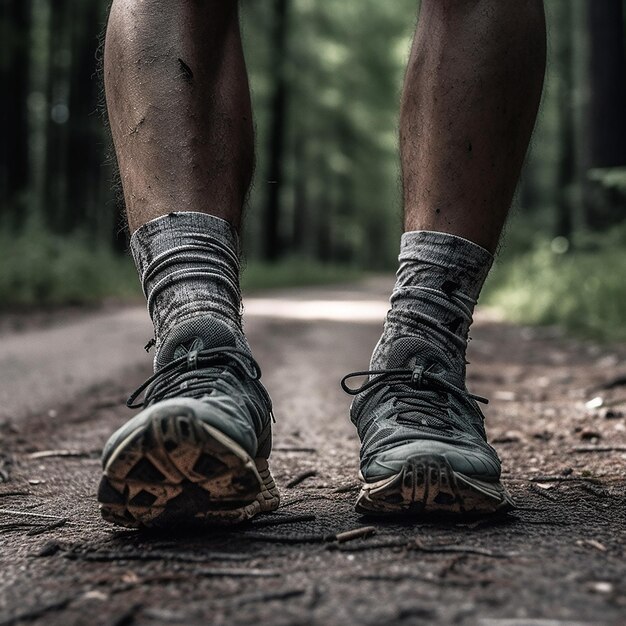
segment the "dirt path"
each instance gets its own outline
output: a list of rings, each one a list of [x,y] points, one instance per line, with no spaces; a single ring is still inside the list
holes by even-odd
[[[43,406],[18,418],[4,411],[0,427],[0,484],[0,624],[322,624],[390,624],[443,623],[496,625],[626,624],[626,427],[625,404],[606,407],[607,400],[626,398],[626,347],[599,347],[559,338],[554,332],[511,327],[479,314],[471,345],[470,389],[493,398],[487,410],[488,429],[503,458],[506,481],[520,507],[506,518],[447,523],[398,524],[373,522],[354,513],[358,445],[347,415],[349,400],[339,389],[338,381],[345,372],[364,367],[379,332],[388,284],[377,281],[349,289],[320,289],[253,299],[248,304],[250,338],[275,402],[278,420],[272,466],[284,501],[278,512],[231,531],[212,530],[197,534],[151,535],[116,530],[100,521],[95,500],[99,466],[98,453],[110,432],[129,417],[122,400],[149,372],[149,359],[127,361],[123,373],[116,364],[122,348],[136,352],[146,338],[141,324],[120,343],[115,323],[98,337],[112,355],[98,365],[106,381],[49,412]],[[374,525],[374,534],[339,543],[337,533]],[[56,381],[71,354],[55,360],[49,374]],[[2,381],[2,397],[16,396],[18,383]],[[587,409],[585,402],[600,396],[606,405]],[[26,331],[21,342],[33,340]]]

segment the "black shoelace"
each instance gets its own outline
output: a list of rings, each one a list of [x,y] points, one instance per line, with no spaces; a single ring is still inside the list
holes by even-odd
[[[150,377],[131,394],[126,403],[129,408],[141,408],[158,401],[176,397],[192,397],[199,398],[212,392],[217,381],[223,380],[223,371],[228,368],[253,381],[258,381],[261,376],[260,366],[248,352],[235,347],[219,347],[200,350],[193,350],[167,364]],[[257,387],[261,392],[271,412],[271,401],[264,387],[259,383]],[[141,401],[135,402],[143,394]]]
[[[426,368],[420,365],[413,368],[394,368],[354,372],[347,375],[342,379],[341,384],[344,391],[350,395],[355,396],[363,392],[386,386],[393,388],[393,396],[396,402],[403,404],[406,408],[398,411],[399,417],[411,416],[417,413],[435,418],[448,427],[458,428],[457,424],[448,419],[443,399],[446,393],[454,396],[469,408],[480,418],[481,422],[484,418],[482,414],[471,400],[488,404],[488,399],[481,396],[469,393],[466,389],[452,383],[439,374],[431,371],[431,366]],[[347,381],[353,378],[367,376],[368,380],[356,389],[348,386]],[[404,420],[419,425],[423,425],[421,418],[413,419],[409,418]]]

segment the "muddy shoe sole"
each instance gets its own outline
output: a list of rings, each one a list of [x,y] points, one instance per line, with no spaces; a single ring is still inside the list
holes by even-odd
[[[476,515],[502,513],[514,508],[514,501],[503,486],[499,483],[481,481],[454,471],[443,456],[430,455],[408,458],[399,474],[372,483],[364,482],[355,506],[357,512],[370,515],[403,515],[417,517],[431,515]]]
[[[259,513],[274,510],[279,507],[279,495],[265,458],[253,459],[235,442],[217,429],[189,415],[154,417],[131,433],[117,445],[106,461],[98,492],[101,514],[106,521],[126,527],[147,527],[164,528],[179,525],[198,525],[205,524],[228,525],[245,521]]]

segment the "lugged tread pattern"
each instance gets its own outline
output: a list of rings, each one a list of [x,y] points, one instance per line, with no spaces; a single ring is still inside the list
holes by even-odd
[[[357,512],[364,514],[386,516],[403,515],[417,518],[433,514],[457,516],[502,513],[514,508],[514,501],[503,486],[498,482],[494,483],[477,480],[454,471],[445,458],[438,455],[421,455],[407,459],[401,471],[395,475],[372,483],[365,482],[357,499],[355,507]]]
[[[259,513],[274,510],[279,507],[279,495],[265,458],[252,459],[238,444],[215,428],[197,419],[193,414],[179,411],[176,415],[153,417],[123,440],[110,455],[106,462],[98,493],[102,516],[106,521],[126,527],[170,527],[176,525],[210,524],[225,525],[243,522]]]

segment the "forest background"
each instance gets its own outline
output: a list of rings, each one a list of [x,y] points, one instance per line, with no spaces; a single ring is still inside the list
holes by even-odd
[[[244,284],[250,288],[348,280],[367,272],[390,272],[395,268],[401,217],[397,136],[399,95],[419,3],[414,0],[242,0],[242,23],[255,112],[257,166],[247,214],[244,242],[247,267]],[[9,310],[98,303],[108,299],[135,299],[139,295],[138,281],[127,253],[127,238],[113,152],[106,126],[100,71],[103,34],[110,0],[0,0],[0,123],[0,309]],[[496,307],[510,319],[527,323],[558,324],[575,333],[609,339],[626,339],[626,0],[546,0],[549,39],[548,68],[540,114],[498,261],[482,301]]]

